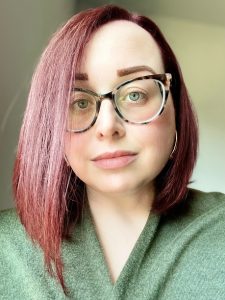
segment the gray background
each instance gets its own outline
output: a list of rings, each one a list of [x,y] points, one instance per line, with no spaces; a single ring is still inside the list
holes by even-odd
[[[224,87],[225,71],[225,0],[205,1],[201,0],[197,1],[192,0],[186,1],[173,0],[137,1],[99,1],[41,0],[37,1],[31,0],[0,0],[0,33],[1,39],[0,74],[0,210],[14,206],[11,191],[11,177],[17,142],[30,82],[33,71],[42,51],[46,45],[53,32],[77,11],[88,8],[108,3],[114,3],[147,15],[157,22],[174,50],[181,65],[188,88],[199,116],[200,136],[200,147],[199,158],[192,178],[195,182],[192,186],[206,191],[215,190],[225,192],[225,132],[225,91]]]

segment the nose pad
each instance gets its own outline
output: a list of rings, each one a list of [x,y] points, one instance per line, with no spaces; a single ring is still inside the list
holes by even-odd
[[[111,100],[109,99],[104,99],[101,103],[99,110],[98,117],[96,121],[96,128],[98,137],[117,136],[123,136],[124,132],[124,127],[123,122],[117,114],[117,113]]]
[[[97,122],[98,120],[100,124],[101,122],[102,124],[106,122],[109,126],[110,124],[113,125],[114,123],[114,122],[118,121],[118,117],[112,102],[108,99],[104,99],[101,103],[99,110]]]

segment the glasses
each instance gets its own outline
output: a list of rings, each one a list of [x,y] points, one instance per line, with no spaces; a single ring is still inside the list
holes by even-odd
[[[71,101],[69,108],[67,131],[77,133],[85,132],[95,124],[100,110],[101,103],[105,98],[110,99],[117,114],[120,118],[126,122],[133,124],[148,124],[157,118],[163,111],[168,97],[170,85],[172,77],[170,73],[164,74],[148,75],[135,78],[124,82],[117,86],[111,92],[104,94],[98,94],[90,90],[82,88],[72,88]]]

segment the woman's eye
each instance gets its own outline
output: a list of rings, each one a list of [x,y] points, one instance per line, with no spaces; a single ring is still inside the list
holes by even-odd
[[[145,94],[141,92],[130,92],[125,98],[125,100],[135,102],[141,101],[141,100],[145,99]]]
[[[74,100],[71,104],[71,108],[73,111],[84,110],[88,109],[90,105],[90,101],[86,99],[76,99],[78,100]]]
[[[132,101],[136,101],[140,99],[140,93],[138,92],[131,92],[133,93],[129,93],[129,99]]]
[[[88,107],[89,103],[89,101],[84,99],[80,99],[82,100],[78,100],[75,102],[76,106],[77,106],[81,109],[86,109]]]

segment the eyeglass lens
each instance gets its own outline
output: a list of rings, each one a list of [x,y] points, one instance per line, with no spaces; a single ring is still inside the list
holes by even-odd
[[[133,123],[144,123],[149,121],[155,117],[160,111],[165,100],[165,87],[161,81],[154,79],[144,79],[142,80],[135,80],[129,83],[122,85],[114,94],[115,103],[118,110],[124,119]],[[79,131],[87,129],[91,125],[97,114],[97,105],[98,97],[85,91],[78,91],[76,90],[72,92],[69,113],[68,131]]]

